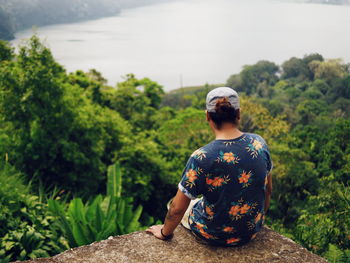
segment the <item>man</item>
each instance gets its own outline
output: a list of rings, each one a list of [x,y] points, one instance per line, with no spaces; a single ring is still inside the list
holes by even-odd
[[[166,216],[164,225],[151,226],[147,231],[151,233],[157,238],[164,240],[172,238],[174,230],[182,220],[184,225],[203,243],[222,246],[235,246],[244,244],[255,238],[257,232],[261,229],[265,215],[269,206],[272,189],[272,179],[271,175],[272,163],[267,146],[263,138],[256,134],[244,133],[239,130],[240,110],[239,96],[232,88],[222,87],[213,90],[207,94],[206,103],[206,118],[217,139],[195,151],[189,159],[183,173],[176,195],[171,203],[170,208]],[[200,194],[202,198],[196,199]]]

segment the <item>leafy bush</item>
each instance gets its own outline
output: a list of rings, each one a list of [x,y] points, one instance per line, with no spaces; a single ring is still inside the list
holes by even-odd
[[[315,196],[310,196],[306,205],[307,209],[302,210],[295,229],[294,234],[295,238],[305,247],[319,254],[327,254],[330,248],[328,244],[332,244],[339,249],[345,250],[345,249],[350,247],[350,187],[334,182],[328,185],[328,190],[321,190],[319,194]]]
[[[39,202],[38,197],[29,193],[29,187],[25,185],[20,174],[12,167],[6,164],[0,170],[0,241],[0,262],[6,262],[10,261],[32,259],[40,257],[47,257],[58,253],[68,248],[67,244],[61,236],[61,232],[51,227],[54,220],[53,216],[47,216],[47,206]]]
[[[339,249],[336,245],[332,244],[329,244],[327,252],[324,255],[324,257],[328,259],[330,263],[346,263],[350,262],[350,249],[343,250],[343,251]]]
[[[132,199],[121,196],[121,173],[119,163],[108,167],[107,196],[103,198],[100,194],[90,202],[86,202],[85,206],[80,198],[73,199],[69,204],[67,210],[64,205],[60,204],[57,200],[50,199],[48,202],[50,211],[57,219],[57,221],[69,243],[70,247],[74,247],[89,244],[95,241],[103,240],[112,235],[116,235],[125,234],[140,229],[140,224],[138,221],[141,215],[142,207],[138,206],[133,212]]]

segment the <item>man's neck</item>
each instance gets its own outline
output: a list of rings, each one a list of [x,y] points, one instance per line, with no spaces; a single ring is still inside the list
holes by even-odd
[[[225,140],[234,139],[239,137],[244,134],[238,129],[238,128],[230,126],[224,126],[219,130],[214,129],[216,139],[219,140],[217,139]]]

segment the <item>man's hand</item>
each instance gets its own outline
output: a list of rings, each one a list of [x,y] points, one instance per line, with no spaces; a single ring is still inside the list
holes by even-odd
[[[145,231],[151,233],[155,236],[155,237],[162,240],[166,240],[171,238],[173,233],[175,229],[181,221],[189,205],[190,201],[190,199],[179,190],[178,191],[172,202],[171,202],[169,210],[166,216],[164,225],[156,225],[152,226]],[[164,230],[161,232],[162,228]]]
[[[149,227],[146,231],[146,232],[151,233],[157,238],[163,240],[165,239],[163,235],[161,234],[161,230],[163,227],[163,225],[156,225]]]

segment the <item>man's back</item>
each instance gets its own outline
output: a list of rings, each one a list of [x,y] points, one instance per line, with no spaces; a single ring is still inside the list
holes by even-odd
[[[265,191],[267,176],[272,166],[269,153],[265,142],[259,135],[246,133],[236,139],[228,140],[215,140],[194,152],[189,160],[183,173],[182,181],[179,184],[179,188],[184,194],[193,199],[202,194],[204,198],[195,205],[189,218],[189,223],[193,232],[210,243],[221,245],[237,245],[245,243],[252,239],[255,233],[259,231],[263,223],[264,211]]]

